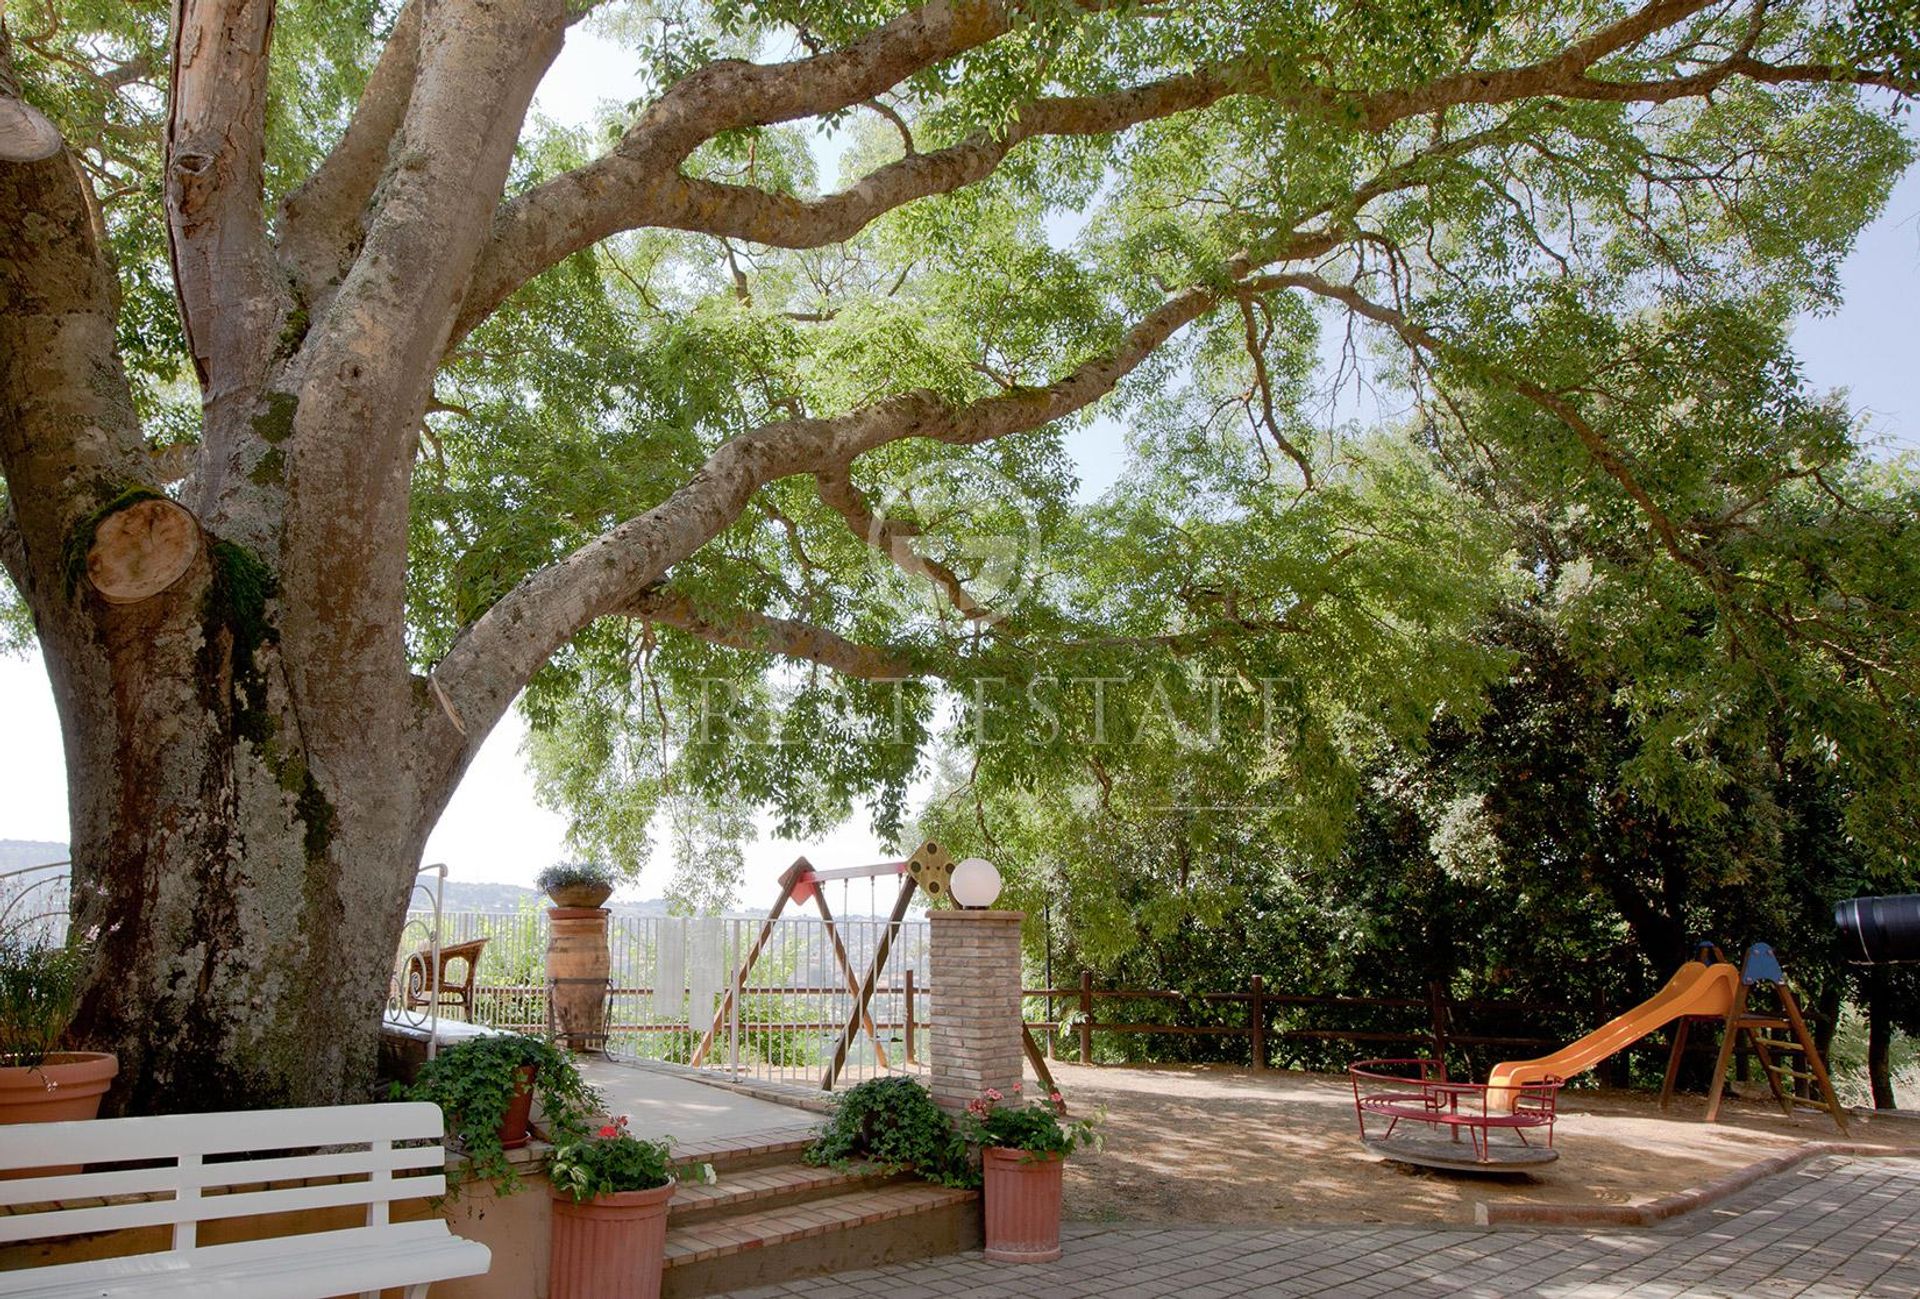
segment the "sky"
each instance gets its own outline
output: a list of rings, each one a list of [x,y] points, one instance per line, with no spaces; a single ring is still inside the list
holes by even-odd
[[[1810,383],[1821,389],[1847,389],[1852,406],[1867,416],[1871,430],[1893,448],[1920,451],[1920,169],[1915,168],[1899,184],[1886,211],[1862,236],[1843,268],[1844,303],[1837,312],[1799,322],[1794,342]],[[484,744],[428,844],[425,862],[446,862],[452,878],[527,885],[540,868],[565,855],[563,818],[537,805],[522,755],[525,727],[517,713],[510,713]],[[37,655],[22,658],[0,657],[0,839],[67,840],[66,779],[53,697],[41,662]],[[536,97],[535,110],[560,123],[585,123],[600,102],[625,102],[641,90],[630,55],[577,29]],[[765,834],[747,848],[747,874],[738,903],[751,909],[772,902],[775,876],[802,853],[821,867],[863,864],[888,859],[859,815],[826,840],[798,843]],[[1067,446],[1079,465],[1082,494],[1096,495],[1115,479],[1122,462],[1120,429],[1108,419],[1070,435]],[[659,859],[620,895],[649,898],[662,892],[670,865]],[[842,148],[831,136],[818,145],[823,175],[834,175]]]

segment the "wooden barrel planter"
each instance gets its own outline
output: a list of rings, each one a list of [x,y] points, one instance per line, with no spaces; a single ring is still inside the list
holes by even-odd
[[[603,1051],[606,1045],[606,1004],[610,970],[608,935],[609,910],[598,907],[553,907],[549,909],[549,941],[546,957],[554,1029],[562,1041],[575,1051]]]

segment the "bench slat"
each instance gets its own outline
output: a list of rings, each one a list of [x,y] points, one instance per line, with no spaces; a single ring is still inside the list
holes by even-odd
[[[435,1220],[219,1245],[184,1253],[171,1252],[75,1263],[28,1271],[0,1272],[0,1294],[26,1299],[116,1299],[122,1296],[192,1296],[196,1299],[313,1299],[483,1274],[490,1268],[490,1250],[485,1245],[452,1235],[444,1221]]]
[[[224,1194],[183,1201],[170,1199],[58,1209],[0,1216],[0,1243],[63,1235],[344,1206],[364,1206],[371,1202],[445,1195],[445,1174],[437,1173],[383,1183],[351,1182]]]
[[[361,1143],[377,1140],[442,1140],[445,1130],[439,1107],[429,1102],[397,1102],[361,1105],[13,1125],[0,1144],[0,1169],[32,1168],[93,1162],[175,1158],[185,1154],[209,1155]]]
[[[445,1155],[442,1146],[420,1146],[395,1149],[326,1152],[321,1154],[234,1161],[185,1168],[175,1163],[135,1169],[111,1169],[0,1181],[0,1206],[31,1205],[67,1200],[170,1191],[189,1186],[212,1188],[390,1171],[443,1167]]]

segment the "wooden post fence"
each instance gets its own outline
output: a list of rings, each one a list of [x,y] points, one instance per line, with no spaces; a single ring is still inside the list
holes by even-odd
[[[1080,981],[1079,1018],[1078,1030],[1080,1064],[1089,1066],[1092,1062],[1093,985],[1091,972],[1083,970]]]
[[[1267,1068],[1264,986],[1262,977],[1256,973],[1250,978],[1248,1011],[1251,1046],[1252,1069],[1256,1072],[1265,1072]]]
[[[1433,1057],[1439,1064],[1442,1078],[1446,1077],[1446,1061],[1450,1039],[1447,992],[1438,980],[1429,982],[1428,988],[1433,1040]]]
[[[915,971],[909,967],[904,971],[903,1008],[904,1030],[904,1052],[907,1065],[917,1064],[916,1041],[916,1000]]]

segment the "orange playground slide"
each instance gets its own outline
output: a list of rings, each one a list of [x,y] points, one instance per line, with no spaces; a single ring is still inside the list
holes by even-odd
[[[1731,1010],[1740,979],[1740,966],[1719,960],[1711,964],[1688,961],[1655,996],[1556,1052],[1534,1060],[1498,1063],[1488,1076],[1487,1109],[1511,1112],[1520,1086],[1552,1077],[1569,1079],[1676,1019],[1687,1016],[1725,1016]]]

